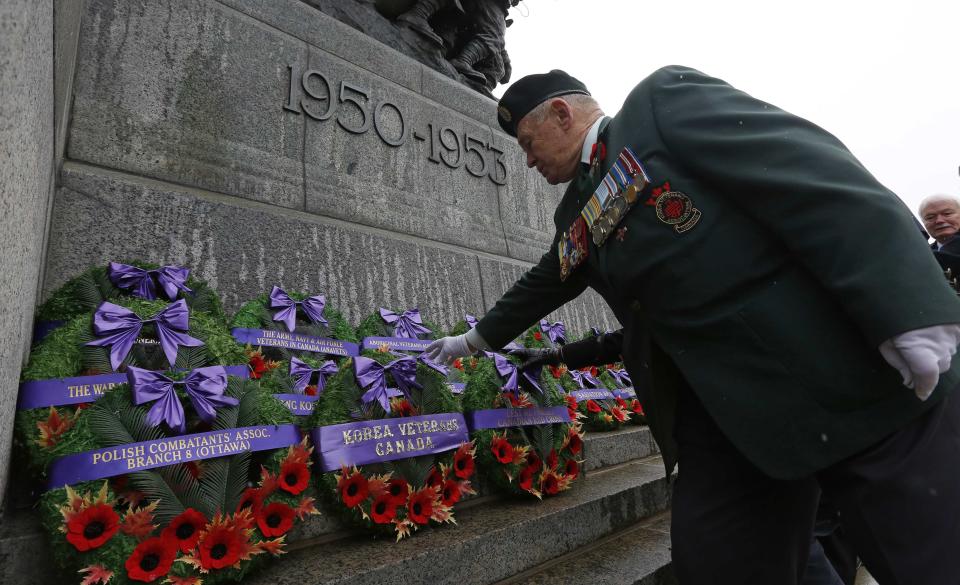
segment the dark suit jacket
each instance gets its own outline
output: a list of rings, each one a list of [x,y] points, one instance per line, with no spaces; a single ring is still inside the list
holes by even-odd
[[[508,342],[528,325],[591,287],[602,295],[624,327],[624,361],[633,378],[651,375],[650,394],[642,398],[669,471],[677,457],[671,429],[677,385],[688,382],[723,431],[746,457],[771,476],[790,479],[807,475],[866,448],[918,416],[960,381],[960,359],[942,377],[930,400],[921,403],[877,352],[879,343],[900,333],[937,324],[960,322],[960,301],[948,286],[934,258],[917,236],[913,217],[901,201],[874,178],[837,139],[819,127],[692,69],[672,65],[650,75],[629,94],[623,108],[603,132],[608,155],[592,183],[598,183],[623,147],[632,146],[656,186],[668,180],[672,189],[686,194],[702,215],[698,225],[682,234],[658,219],[655,208],[644,204],[649,187],[622,222],[624,240],[611,237],[601,248],[590,244],[589,259],[562,283],[555,244],[588,200],[593,187],[578,191],[573,180],[554,214],[558,233],[552,248],[498,302],[478,324],[478,332],[495,347]]]

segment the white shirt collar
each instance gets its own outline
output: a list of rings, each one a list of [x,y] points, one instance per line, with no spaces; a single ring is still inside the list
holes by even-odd
[[[605,117],[601,115],[594,123],[586,135],[582,148],[581,157],[581,162],[585,164],[590,164],[590,157],[593,146],[597,141],[600,126]]]

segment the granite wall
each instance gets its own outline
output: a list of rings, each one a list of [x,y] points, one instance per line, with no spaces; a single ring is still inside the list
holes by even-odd
[[[354,322],[383,305],[399,309],[418,305],[427,320],[449,327],[467,312],[483,313],[549,245],[552,235],[552,212],[561,194],[525,167],[521,149],[495,125],[495,103],[298,0],[85,0],[79,33],[64,163],[54,205],[44,292],[48,294],[87,265],[125,257],[184,264],[220,291],[229,311],[276,284],[293,289],[324,293]],[[613,329],[617,325],[598,297],[588,294],[557,313],[576,334],[594,325]]]
[[[6,0],[0,3],[0,215],[2,222],[0,233],[0,298],[0,360],[4,373],[0,381],[0,503],[4,500],[5,488],[9,479],[10,446],[19,372],[29,349],[33,313],[37,298],[53,173],[54,146],[53,35],[53,1]]]

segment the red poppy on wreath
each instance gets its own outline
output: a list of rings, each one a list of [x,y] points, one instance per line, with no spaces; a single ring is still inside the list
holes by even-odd
[[[210,524],[202,534],[198,542],[200,568],[204,571],[222,568],[237,564],[241,557],[249,553],[250,548],[248,537],[237,523]]]
[[[130,579],[147,583],[152,582],[165,575],[169,572],[176,557],[178,546],[174,540],[162,537],[152,537],[140,543],[126,560],[124,565]]]
[[[307,385],[304,390],[304,394],[310,396],[316,396],[317,394],[317,386],[315,385]]]
[[[396,512],[398,501],[388,493],[383,494],[374,501],[371,506],[371,517],[374,522],[378,524],[390,524],[396,517]]]
[[[631,404],[631,411],[636,414],[642,416],[644,415],[644,411],[640,402],[636,399],[634,399]]]
[[[262,508],[256,516],[257,525],[264,536],[271,537],[281,536],[288,532],[293,525],[294,511],[289,505],[281,502],[272,502]]]
[[[552,375],[555,379],[560,379],[563,375],[567,373],[567,366],[560,364],[562,365],[556,366],[550,365],[549,368]]]
[[[462,358],[456,358],[453,363],[452,365],[453,367],[462,371],[464,370],[463,361],[462,363]]]
[[[546,461],[546,465],[548,469],[556,469],[558,462],[558,456],[556,450],[552,449],[549,454]]]
[[[533,335],[535,340],[540,341],[542,341],[543,337],[542,333],[539,331],[535,331]]]
[[[566,442],[566,447],[570,450],[571,454],[577,455],[581,452],[583,445],[583,440],[579,433],[573,428],[571,429]]]
[[[467,479],[471,477],[474,472],[475,467],[474,460],[475,448],[472,443],[465,443],[459,447],[454,456],[453,466],[454,474],[461,479]]]
[[[554,495],[560,491],[560,479],[555,472],[547,470],[541,476],[540,486],[542,492],[549,495]]]
[[[428,523],[433,513],[433,505],[437,495],[435,489],[429,486],[416,492],[411,493],[408,502],[408,518],[417,524],[423,525]]]
[[[112,506],[102,503],[86,507],[73,515],[66,523],[66,540],[72,544],[78,551],[83,552],[98,548],[112,538],[119,528],[119,517]]]
[[[587,401],[586,406],[588,411],[592,413],[598,413],[602,411],[602,407],[592,399]]]
[[[403,504],[407,500],[409,492],[409,485],[404,479],[391,479],[387,486],[386,493],[392,502],[397,505]]]
[[[246,509],[252,510],[250,512],[256,513],[262,505],[263,497],[261,490],[259,488],[247,487],[242,494],[236,510],[238,513]]]
[[[282,466],[279,477],[279,482],[281,489],[293,495],[298,495],[308,487],[310,475],[307,465],[300,461],[285,461]]]
[[[627,408],[627,404],[625,400],[621,397],[616,397],[616,402],[619,407],[623,408]]]
[[[416,414],[412,405],[407,399],[404,398],[400,399],[391,399],[391,411],[401,417],[412,416]]]
[[[367,480],[359,471],[355,470],[348,478],[345,471],[341,476],[338,487],[342,501],[348,508],[352,508],[360,504],[368,496],[368,484]]]
[[[173,519],[167,527],[162,531],[161,536],[169,539],[176,543],[180,551],[186,553],[191,551],[195,548],[200,536],[203,527],[207,524],[207,520],[204,514],[192,508],[188,508],[182,513]]]
[[[542,461],[535,451],[531,450],[527,455],[526,460],[527,465],[535,470],[539,470],[542,466]]]
[[[459,482],[451,479],[444,482],[441,494],[441,501],[446,506],[452,506],[460,500],[462,495],[459,484]]]
[[[522,469],[518,477],[518,486],[522,489],[528,491],[532,490],[534,474],[538,470],[531,465],[528,465]]]
[[[578,477],[579,473],[579,465],[575,459],[568,459],[566,462],[564,472],[567,477],[572,480]]]
[[[427,479],[427,486],[439,488],[442,484],[444,480],[443,474],[437,467],[433,467]]]
[[[509,464],[514,459],[514,452],[513,448],[505,438],[501,436],[495,436],[491,443],[491,450],[498,461],[503,464]]]

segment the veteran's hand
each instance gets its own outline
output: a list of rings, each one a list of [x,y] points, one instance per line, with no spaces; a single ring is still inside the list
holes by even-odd
[[[888,363],[900,372],[905,386],[914,390],[919,399],[927,400],[938,383],[940,374],[948,370],[960,340],[960,324],[949,324],[930,327],[906,332],[885,341],[879,346],[879,351]]]
[[[561,361],[559,350],[546,348],[538,349],[518,348],[510,351],[511,355],[514,355],[525,361],[519,367],[524,370],[533,367],[542,367],[546,365],[559,365]]]
[[[473,354],[476,350],[470,346],[466,339],[466,335],[461,335],[444,337],[434,341],[424,350],[425,356],[437,363],[444,364],[448,364],[457,358],[466,357]]]

